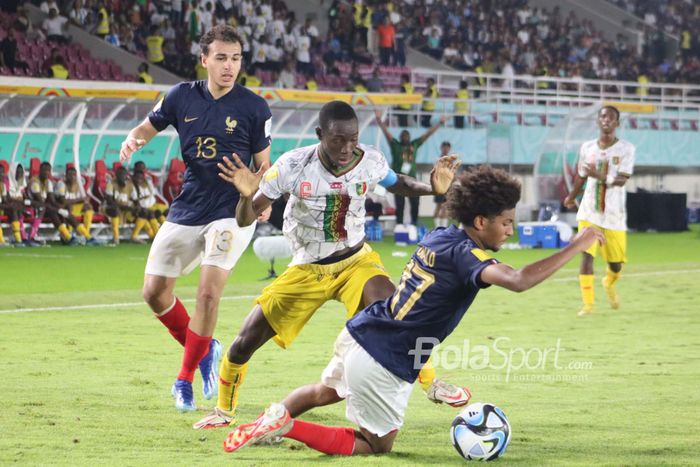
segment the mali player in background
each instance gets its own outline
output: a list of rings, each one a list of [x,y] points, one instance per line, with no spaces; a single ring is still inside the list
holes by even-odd
[[[578,164],[578,177],[564,203],[566,207],[575,207],[576,197],[588,180],[577,215],[580,230],[588,226],[595,226],[604,232],[606,244],[601,249],[601,255],[608,264],[606,275],[602,282],[612,309],[619,309],[620,301],[615,285],[621,274],[622,266],[626,261],[626,191],[624,187],[633,172],[635,153],[635,148],[631,143],[617,138],[614,131],[619,127],[620,113],[616,107],[607,105],[598,112],[597,123],[600,133],[598,138],[584,143],[580,149]],[[594,310],[594,286],[593,263],[599,247],[595,244],[584,252],[580,269],[579,281],[584,305],[579,312],[579,316],[591,314]]]

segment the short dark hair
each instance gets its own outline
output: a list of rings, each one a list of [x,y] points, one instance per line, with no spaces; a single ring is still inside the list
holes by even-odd
[[[335,100],[327,103],[321,108],[319,115],[319,124],[321,128],[325,130],[329,128],[331,122],[336,121],[340,121],[357,120],[357,116],[352,106],[344,102]]]
[[[504,211],[515,207],[520,198],[521,190],[521,183],[503,170],[486,165],[481,166],[462,172],[447,194],[447,208],[451,217],[457,220],[465,226],[471,227],[475,218],[480,215],[491,219]]]
[[[209,51],[209,47],[215,40],[219,40],[223,42],[234,43],[238,43],[242,48],[243,42],[241,37],[233,27],[226,25],[217,25],[205,33],[200,39],[199,44],[203,55],[208,55]]]
[[[620,119],[620,112],[618,108],[612,105],[605,105],[599,110],[598,114],[599,116],[602,112],[602,111],[606,109],[610,110],[616,114],[617,120],[619,123]]]

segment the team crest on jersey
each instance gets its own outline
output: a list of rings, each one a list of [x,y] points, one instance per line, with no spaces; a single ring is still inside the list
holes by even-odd
[[[620,161],[620,156],[613,156],[612,159],[612,164],[614,165],[618,165]]]
[[[231,133],[232,135],[237,125],[237,120],[229,118],[231,116],[227,116],[225,123],[226,123],[226,133],[230,135]]]
[[[366,182],[362,182],[357,184],[356,185],[356,190],[357,194],[361,196],[366,194],[367,190],[367,184]]]
[[[341,182],[331,182],[329,185],[331,189],[342,189],[343,187],[343,183]]]

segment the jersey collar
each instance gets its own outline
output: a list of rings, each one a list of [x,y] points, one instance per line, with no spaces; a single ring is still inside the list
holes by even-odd
[[[336,177],[340,177],[348,173],[358,166],[362,160],[365,153],[358,145],[353,152],[353,160],[346,167],[333,169],[330,165],[321,155],[321,144],[319,143],[316,150],[316,154],[323,167],[331,174]]]

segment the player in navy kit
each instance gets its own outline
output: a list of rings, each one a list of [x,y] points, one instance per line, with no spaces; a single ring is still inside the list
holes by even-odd
[[[241,67],[242,41],[233,28],[218,25],[203,35],[200,41],[202,64],[208,71],[208,80],[181,83],[173,87],[142,123],[133,129],[122,144],[120,159],[124,161],[170,124],[178,131],[184,161],[187,165],[182,192],[172,203],[167,218],[153,242],[146,265],[143,294],[148,305],[177,341],[184,346],[182,366],[172,390],[178,411],[196,410],[192,389],[193,376],[198,364],[203,378],[203,392],[206,399],[214,398],[218,389],[218,366],[221,354],[221,344],[212,337],[216,323],[220,297],[229,273],[249,243],[255,228],[254,224],[240,229],[236,223],[235,210],[239,197],[235,188],[218,177],[217,163],[235,153],[247,166],[253,161],[257,169],[264,171],[269,165],[271,118],[270,108],[263,99],[235,82]],[[191,319],[181,302],[175,297],[173,290],[177,277],[191,272],[200,263],[201,268],[196,307]]]
[[[433,347],[443,341],[456,327],[480,290],[494,284],[519,293],[540,283],[596,241],[605,242],[602,233],[594,228],[585,229],[565,248],[547,258],[516,270],[490,257],[485,250],[497,251],[513,232],[515,206],[520,196],[520,183],[503,171],[484,166],[464,173],[448,193],[448,211],[461,225],[435,229],[424,238],[404,270],[400,284],[391,297],[374,303],[349,320],[336,341],[334,356],[324,371],[320,386],[346,400],[346,416],[359,426],[359,431],[344,427],[331,427],[290,418],[290,413],[307,403],[299,398],[303,391],[295,391],[281,404],[273,404],[253,423],[239,426],[229,434],[224,443],[226,451],[234,451],[251,443],[264,441],[278,435],[300,441],[321,452],[338,455],[377,454],[390,451],[395,437],[402,424],[412,387],[422,366],[430,355]]]

